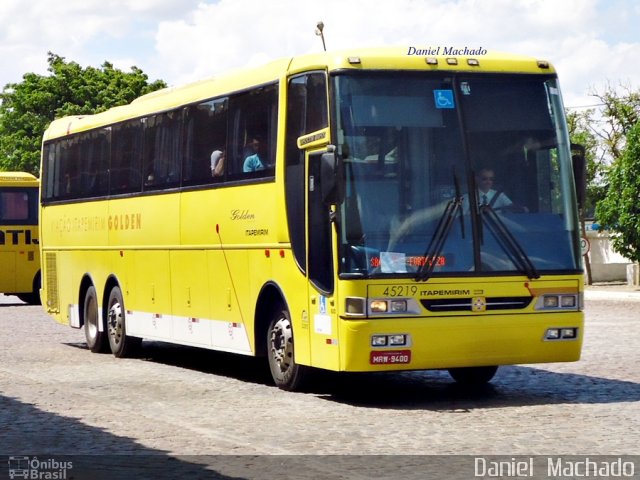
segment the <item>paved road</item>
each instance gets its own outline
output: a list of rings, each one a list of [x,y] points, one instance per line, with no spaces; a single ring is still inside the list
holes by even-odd
[[[266,366],[255,359],[157,343],[146,343],[141,359],[115,359],[110,355],[92,354],[85,348],[83,332],[58,325],[38,307],[24,305],[14,297],[0,297],[0,479],[7,474],[2,457],[38,455],[40,459],[70,455],[131,455],[153,455],[161,472],[168,465],[181,470],[170,478],[307,478],[284,463],[301,461],[309,478],[370,478],[377,459],[384,462],[385,457],[374,457],[340,477],[346,457],[272,458],[270,466],[263,465],[265,455],[451,455],[640,455],[640,297],[595,293],[586,299],[587,324],[582,361],[575,363],[503,367],[490,387],[475,393],[460,391],[444,372],[423,372],[377,375],[323,375],[312,392],[290,394],[272,386]],[[206,468],[201,465],[212,460],[198,455],[243,455],[226,458],[224,465]],[[90,458],[95,470],[102,457],[78,457],[74,478],[81,478],[79,464]],[[90,478],[130,478],[117,476],[112,467],[104,477],[93,472]],[[408,457],[402,464],[409,469],[415,457]],[[251,466],[263,472],[250,475]],[[152,467],[151,478],[159,477]]]

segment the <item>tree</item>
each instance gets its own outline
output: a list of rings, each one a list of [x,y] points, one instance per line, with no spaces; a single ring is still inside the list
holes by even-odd
[[[0,97],[0,170],[16,170],[25,171],[38,175],[40,151],[42,136],[49,123],[56,118],[68,115],[77,115],[97,113],[115,106],[126,104],[143,94],[166,87],[166,82],[159,80],[149,83],[147,75],[137,67],[132,67],[131,72],[123,72],[106,61],[100,68],[88,67],[84,68],[74,62],[66,62],[64,58],[49,52],[48,57],[48,76],[30,73],[24,74],[22,82],[5,85]]]
[[[640,119],[640,91],[633,91],[631,87],[621,83],[617,89],[608,84],[602,92],[594,92],[590,94],[599,100],[601,107],[601,114],[604,123],[604,127],[591,129],[600,137],[602,145],[610,159],[614,162],[621,157],[624,151],[626,138],[629,131]]]
[[[612,243],[615,250],[634,262],[640,262],[640,122],[636,122],[627,132],[624,153],[611,167],[608,173],[609,188],[605,197],[598,205],[596,209],[596,215],[602,226],[612,232]]]
[[[598,100],[598,108],[577,112],[567,112],[567,120],[572,143],[582,144],[586,148],[587,172],[587,192],[585,206],[585,215],[589,217],[593,215],[596,205],[605,198],[609,184],[609,171],[625,152],[627,135],[630,130],[640,119],[640,91],[635,91],[628,85],[621,83],[615,87],[608,83],[602,91],[593,91],[589,94]]]

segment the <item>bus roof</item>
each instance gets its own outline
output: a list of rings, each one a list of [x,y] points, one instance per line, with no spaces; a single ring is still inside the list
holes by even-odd
[[[2,171],[0,174],[0,186],[38,186],[38,179],[33,175],[29,173],[25,172],[6,172]]]
[[[525,56],[493,52],[480,48],[475,49],[447,47],[385,47],[379,48],[355,49],[315,53],[277,60],[262,66],[234,71],[186,85],[170,87],[141,96],[127,105],[116,107],[95,115],[71,116],[54,120],[44,134],[44,141],[86,130],[172,109],[180,106],[239,91],[258,85],[274,82],[283,76],[311,70],[400,70],[535,73],[547,74],[556,72],[548,61]]]

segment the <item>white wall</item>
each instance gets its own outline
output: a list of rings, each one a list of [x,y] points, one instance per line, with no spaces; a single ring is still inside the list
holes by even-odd
[[[591,268],[592,282],[597,282],[620,281],[627,282],[627,265],[633,264],[630,260],[615,252],[611,246],[609,231],[597,232],[598,226],[591,223],[593,222],[587,222],[586,227],[586,236],[590,244],[589,257]]]

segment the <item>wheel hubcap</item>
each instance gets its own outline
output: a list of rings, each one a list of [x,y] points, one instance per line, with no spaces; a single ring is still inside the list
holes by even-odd
[[[290,368],[293,357],[293,342],[290,321],[286,318],[282,318],[274,324],[271,335],[271,351],[272,357],[276,362],[282,372],[285,372]]]
[[[122,311],[120,303],[116,302],[110,307],[108,315],[108,324],[109,334],[115,344],[119,344],[121,340],[122,336],[122,332],[123,320]]]

